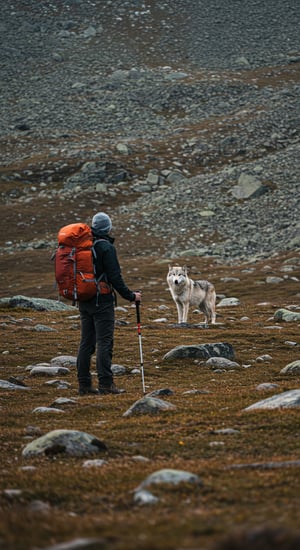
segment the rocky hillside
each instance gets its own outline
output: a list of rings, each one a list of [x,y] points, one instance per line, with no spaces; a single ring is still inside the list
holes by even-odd
[[[191,0],[156,1],[152,0],[104,1],[56,0],[40,2],[13,0],[0,6],[1,43],[2,109],[0,125],[1,191],[1,218],[11,229],[0,237],[0,250],[12,252],[31,246],[52,247],[60,224],[78,219],[89,219],[94,210],[107,208],[115,221],[116,230],[135,245],[121,244],[121,251],[147,255],[156,253],[166,258],[180,256],[211,256],[222,261],[250,261],[299,248],[299,78],[298,9],[296,0],[245,3],[234,1],[195,2]],[[19,222],[11,228],[12,219]]]
[[[0,359],[0,508],[0,547],[6,550],[73,550],[77,549],[128,550],[214,550],[237,549],[289,550],[299,547],[299,282],[300,278],[299,241],[299,0],[1,0],[0,11],[1,116],[0,121]],[[51,256],[60,226],[77,221],[88,221],[100,208],[112,216],[120,264],[129,287],[143,290],[141,313],[146,399],[142,405],[141,362],[135,306],[118,299],[113,362],[116,384],[127,392],[118,396],[79,396],[75,363],[80,335],[79,311],[57,300]],[[206,328],[199,310],[190,308],[188,323],[178,326],[176,308],[166,284],[167,267],[172,261],[186,263],[193,278],[213,281],[217,294],[217,323]],[[41,453],[32,453],[32,446],[38,445],[47,442]],[[94,357],[91,372],[97,384]]]

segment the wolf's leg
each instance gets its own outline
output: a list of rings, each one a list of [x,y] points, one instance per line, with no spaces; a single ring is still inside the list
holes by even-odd
[[[200,303],[199,306],[198,306],[200,310],[204,315],[205,316],[204,321],[205,326],[208,327],[210,319],[211,319],[211,312],[209,307],[208,307],[204,302]]]
[[[183,320],[182,322],[186,323],[188,318],[189,305],[190,304],[187,303],[183,304]]]
[[[182,305],[181,303],[177,301],[176,303],[178,314],[178,322],[180,325],[183,321],[183,310]]]
[[[212,324],[216,324],[216,312],[214,307],[213,305],[211,312],[211,322]]]

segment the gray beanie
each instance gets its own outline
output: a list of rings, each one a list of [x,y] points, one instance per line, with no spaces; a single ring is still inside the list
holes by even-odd
[[[99,212],[93,216],[91,229],[95,235],[106,235],[111,231],[112,227],[112,222],[109,216],[103,212]]]

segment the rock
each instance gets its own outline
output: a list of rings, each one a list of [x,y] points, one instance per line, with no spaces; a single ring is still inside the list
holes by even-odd
[[[243,410],[247,411],[251,411],[263,409],[268,409],[268,410],[285,408],[296,408],[300,407],[300,390],[290,390],[277,395],[271,397],[247,407]]]
[[[108,463],[104,460],[100,459],[89,459],[91,460],[87,460],[83,463],[83,467],[88,468],[98,467],[102,467],[104,465]]]
[[[56,413],[60,414],[65,412],[64,411],[60,409],[53,407],[45,407],[41,406],[36,408],[31,412],[36,413],[48,413],[53,414],[51,413]]]
[[[9,298],[4,298],[0,299],[0,305],[5,306],[11,308],[17,307],[29,309],[33,309],[39,311],[57,311],[74,310],[74,307],[59,301],[49,299],[33,298],[29,298],[25,296],[20,295]]]
[[[202,390],[195,389],[191,390],[188,390],[184,392],[183,391],[183,395],[196,395],[207,394],[211,393],[207,390]]]
[[[141,491],[136,491],[134,494],[134,501],[136,504],[143,505],[152,505],[158,503],[159,501],[158,497],[154,496],[151,492],[144,490],[139,490]]]
[[[66,375],[70,373],[69,369],[65,367],[55,366],[34,366],[30,371],[30,376],[49,376]]]
[[[60,366],[65,367],[76,367],[77,360],[77,356],[64,355],[60,355],[62,356],[58,356],[51,359],[50,364],[51,366],[55,366],[56,367],[60,365]]]
[[[49,327],[45,325],[41,324],[38,324],[34,326],[33,329],[34,330],[38,332],[57,332],[57,330],[51,327]]]
[[[207,359],[211,357],[223,357],[233,361],[234,357],[234,351],[232,345],[228,343],[208,343],[210,344],[188,345],[178,346],[169,351],[163,358],[163,360],[169,361],[174,359],[197,358]]]
[[[13,383],[11,384],[19,385],[24,387],[28,387],[27,386],[21,378],[19,377],[10,376],[8,380],[8,382]]]
[[[125,367],[121,365],[115,364],[113,364],[111,368],[114,376],[120,376],[125,375],[127,371]]]
[[[232,297],[230,298],[224,298],[215,306],[218,307],[236,306],[240,305],[240,301],[238,298]]]
[[[166,484],[171,485],[177,485],[181,483],[189,484],[194,485],[199,487],[203,486],[203,482],[198,475],[183,470],[169,469],[162,469],[151,474],[141,483],[137,489],[138,491],[152,485],[162,485]]]
[[[269,284],[278,284],[283,282],[285,280],[281,277],[269,276],[266,279],[266,283]]]
[[[259,197],[268,191],[268,187],[262,184],[254,177],[250,175],[245,174],[241,174],[238,181],[238,185],[232,188],[232,193],[235,198],[240,199],[246,199]]]
[[[29,457],[41,455],[51,456],[62,453],[70,456],[81,457],[99,453],[108,450],[104,443],[94,436],[84,432],[73,430],[66,430],[60,429],[58,430],[54,430],[29,443],[22,451],[22,455],[25,457]]]
[[[27,386],[22,385],[18,384],[15,384],[5,380],[0,380],[0,389],[7,390],[27,390],[31,389]]]
[[[282,308],[276,311],[274,315],[274,320],[279,321],[291,322],[296,321],[300,322],[300,312],[295,312]]]
[[[122,416],[127,417],[132,415],[151,414],[158,414],[162,411],[170,410],[174,410],[176,407],[172,404],[166,402],[160,399],[153,397],[147,397],[147,396],[135,402]]]
[[[58,388],[56,389],[66,389],[70,388],[71,384],[69,382],[56,379],[54,380],[49,380],[45,382],[45,385],[54,386]]]
[[[235,464],[233,464],[227,467],[227,469],[251,469],[268,470],[286,468],[300,467],[300,460],[293,460],[289,461],[285,461],[257,463]]]
[[[235,370],[243,368],[237,363],[223,357],[212,357],[206,361],[204,365],[213,368],[213,369],[218,368],[228,370]]]
[[[60,397],[56,399],[51,406],[51,407],[55,407],[55,405],[76,405],[77,403],[78,402],[74,399],[67,398],[63,397]]]
[[[167,388],[163,388],[155,390],[154,390],[146,395],[146,397],[150,397],[167,396],[174,395],[174,393],[171,389]]]
[[[288,375],[300,374],[300,360],[293,361],[295,362],[290,363],[283,368],[281,369],[280,374],[290,374]]]
[[[256,361],[259,362],[268,362],[272,360],[272,356],[271,356],[268,354],[264,354],[256,358]]]
[[[258,391],[272,391],[280,387],[279,386],[279,385],[275,383],[260,383],[255,389]]]

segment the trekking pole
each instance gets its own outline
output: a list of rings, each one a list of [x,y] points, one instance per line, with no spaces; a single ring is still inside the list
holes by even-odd
[[[140,301],[136,301],[136,307],[137,323],[137,327],[139,340],[140,360],[141,371],[142,379],[142,384],[143,392],[145,395],[145,392],[144,371],[143,359],[142,342],[141,330],[140,315]]]

